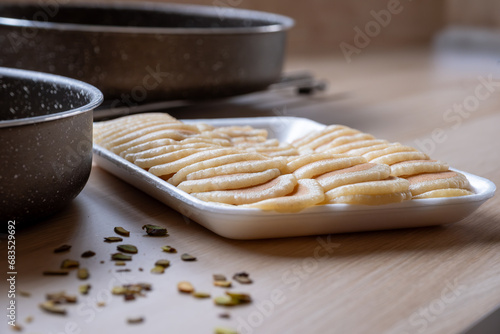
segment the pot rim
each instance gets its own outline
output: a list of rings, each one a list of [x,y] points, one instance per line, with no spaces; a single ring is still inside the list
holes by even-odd
[[[43,22],[34,20],[3,17],[0,16],[0,25],[18,27],[33,28],[51,30],[89,32],[117,33],[152,34],[237,34],[260,33],[278,32],[290,29],[294,24],[294,19],[283,15],[259,11],[230,7],[193,5],[189,4],[159,3],[152,3],[148,2],[142,3],[134,2],[136,3],[114,2],[109,4],[87,3],[76,2],[71,4],[64,5],[64,7],[105,9],[127,9],[143,11],[167,11],[173,13],[189,13],[201,16],[217,18],[221,20],[226,19],[253,19],[271,22],[271,24],[252,27],[237,27],[217,28],[211,27],[201,28],[197,27],[189,28],[161,27],[137,27],[111,26],[84,24]],[[11,3],[8,2],[0,5],[1,6],[15,6],[22,7],[23,4]],[[224,15],[218,14],[218,10],[224,10]],[[32,3],[25,3],[24,5],[35,5]],[[45,14],[41,7],[40,11]]]
[[[46,115],[8,120],[0,120],[0,129],[10,127],[19,126],[51,121],[73,116],[93,110],[103,102],[103,95],[100,90],[93,86],[84,82],[62,76],[29,70],[0,67],[0,79],[6,77],[16,79],[23,79],[32,80],[38,82],[42,82],[51,83],[58,86],[65,86],[69,87],[73,90],[79,90],[84,92],[90,96],[90,102],[87,103],[79,107],[68,110]]]

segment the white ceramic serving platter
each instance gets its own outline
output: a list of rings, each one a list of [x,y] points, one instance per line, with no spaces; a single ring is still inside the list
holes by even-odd
[[[222,206],[195,198],[122,158],[97,145],[94,145],[94,159],[99,166],[162,202],[201,225],[222,236],[234,239],[255,239],[300,236],[391,229],[437,225],[457,222],[474,212],[481,204],[494,195],[495,185],[487,179],[464,172],[476,194],[462,197],[413,200],[395,204],[376,206],[333,204],[312,207],[296,213],[280,213],[255,209]],[[263,117],[257,118],[204,119],[192,120],[183,120],[187,123],[202,122],[216,126],[245,125],[268,130],[270,138],[276,138],[283,142],[289,142],[311,131],[323,128],[325,125],[304,118],[288,117]]]

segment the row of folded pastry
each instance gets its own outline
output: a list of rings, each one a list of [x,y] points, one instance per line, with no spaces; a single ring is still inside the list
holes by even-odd
[[[378,205],[413,199],[472,195],[467,178],[458,172],[450,171],[448,164],[430,158],[412,147],[375,138],[370,135],[342,125],[332,125],[310,133],[290,143],[282,143],[275,139],[269,139],[266,130],[243,126],[215,127],[204,124],[186,124],[164,113],[150,113],[130,116],[94,124],[94,142],[198,198],[210,202],[279,211],[296,211],[312,205],[336,203]]]

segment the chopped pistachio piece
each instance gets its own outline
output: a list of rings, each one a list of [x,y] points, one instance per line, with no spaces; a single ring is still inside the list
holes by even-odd
[[[87,295],[90,289],[91,289],[91,285],[89,284],[83,284],[85,285],[80,285],[79,288],[79,292],[84,295]]]
[[[235,329],[226,327],[216,327],[214,330],[214,334],[238,334],[238,333]]]
[[[58,253],[65,252],[70,250],[72,246],[70,245],[65,244],[63,245],[62,245],[54,249],[54,253]]]
[[[219,296],[214,298],[214,302],[216,305],[225,306],[234,306],[239,304],[238,300],[232,298],[232,297],[225,295],[221,296]]]
[[[184,261],[195,261],[197,260],[196,257],[193,256],[187,253],[185,253],[181,255],[181,259]]]
[[[126,293],[124,296],[124,300],[127,301],[135,300],[136,298],[134,293]]]
[[[164,252],[171,253],[177,253],[177,250],[174,248],[170,246],[166,245],[161,247]]]
[[[61,267],[61,269],[71,269],[78,268],[79,266],[79,262],[75,260],[66,259],[62,262]]]
[[[128,236],[126,237],[130,236],[130,232],[122,227],[115,227],[114,230],[114,232],[118,234],[124,236]]]
[[[28,316],[25,318],[25,322],[27,323],[29,323],[33,322],[33,318],[34,320],[33,316]]]
[[[151,269],[151,273],[159,274],[163,274],[165,271],[165,267],[163,266],[157,265]]]
[[[125,288],[126,288],[128,293],[140,293],[143,289],[141,285],[137,284],[126,284],[122,286]]]
[[[125,266],[126,264],[126,262],[122,261],[116,261],[115,264],[115,266]]]
[[[105,237],[104,240],[106,242],[110,242],[108,243],[115,242],[119,242],[123,241],[123,238],[119,237]]]
[[[127,293],[127,288],[122,286],[116,286],[114,287],[113,287],[111,292],[112,292],[113,295],[123,295]]]
[[[223,287],[228,288],[232,286],[232,282],[230,281],[215,281],[214,280],[213,285],[219,287]]]
[[[221,274],[213,274],[213,280],[216,281],[224,281],[228,280],[225,278],[227,277]]]
[[[77,301],[77,296],[69,295],[65,295],[66,303],[76,303]]]
[[[136,284],[128,284],[121,286],[116,286],[112,288],[111,292],[115,295],[123,295],[126,301],[130,300],[134,300],[136,296],[144,296],[143,291],[150,291],[151,289],[151,285],[146,283],[140,283]]]
[[[155,266],[161,266],[165,268],[169,266],[170,265],[170,261],[165,259],[161,259],[155,262]]]
[[[25,297],[30,297],[31,295],[31,293],[26,291],[21,291],[23,290],[19,291],[19,295]]]
[[[89,273],[87,269],[85,268],[79,268],[77,272],[77,276],[78,278],[83,280],[88,279],[89,275]]]
[[[143,226],[142,229],[145,229],[147,234],[151,236],[166,236],[167,234],[167,229],[163,227],[155,225],[147,224]]]
[[[106,303],[102,301],[98,302],[95,304],[99,307],[103,307],[106,306]]]
[[[48,300],[52,301],[57,304],[64,303],[65,301],[65,291],[61,291],[59,292],[46,294],[46,300]]]
[[[13,324],[15,325],[11,326],[11,329],[14,331],[20,332],[23,331],[23,327],[22,326],[18,324]]]
[[[128,244],[117,245],[117,250],[126,253],[134,254],[138,253],[138,250],[136,246]]]
[[[81,257],[86,258],[94,256],[96,253],[90,250],[88,250],[81,254]]]
[[[177,286],[179,291],[183,293],[192,293],[194,290],[194,288],[192,284],[186,281],[180,281]]]
[[[139,324],[144,322],[144,318],[142,317],[129,317],[131,318],[127,318],[127,323],[132,324]]]
[[[49,300],[39,304],[40,308],[45,311],[50,313],[57,314],[65,315],[67,313],[66,309],[61,307],[57,305],[52,301]]]
[[[133,258],[129,255],[128,255],[120,253],[115,253],[111,255],[111,259],[115,261],[129,261]]]
[[[230,318],[230,314],[226,312],[222,313],[221,314],[220,312],[219,317],[224,319],[228,319]]]
[[[59,276],[68,275],[69,273],[69,271],[67,270],[50,270],[48,271],[43,271],[43,275],[48,276]]]
[[[245,272],[241,272],[233,275],[233,279],[237,281],[242,284],[251,284],[253,281],[249,278],[249,274]]]
[[[77,301],[77,297],[72,295],[68,295],[63,291],[60,292],[47,294],[46,299],[53,302],[57,304],[66,303],[76,303]]]
[[[196,298],[200,298],[201,299],[206,298],[210,298],[211,296],[210,294],[206,292],[195,291],[191,294]]]
[[[240,303],[247,303],[251,302],[251,298],[249,294],[236,292],[226,291],[226,295],[236,300]]]
[[[119,269],[115,271],[117,272],[129,272],[132,270],[127,268],[125,269]],[[117,263],[119,262],[115,262],[115,266]],[[124,261],[123,264],[124,265],[125,265]]]
[[[227,291],[225,296],[220,296],[215,298],[214,301],[216,305],[227,306],[233,306],[237,305],[251,302],[251,298],[247,293],[231,292]]]

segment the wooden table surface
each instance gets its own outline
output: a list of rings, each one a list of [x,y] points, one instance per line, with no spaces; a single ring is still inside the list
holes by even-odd
[[[68,208],[51,218],[32,226],[18,228],[16,236],[17,276],[17,320],[26,333],[213,333],[215,326],[238,328],[240,333],[459,333],[500,303],[500,198],[493,197],[466,219],[446,226],[373,232],[250,241],[229,240],[218,236],[94,165],[88,185]],[[330,84],[327,92],[313,97],[298,97],[290,90],[269,94],[257,94],[222,103],[173,109],[171,113],[180,118],[259,116],[299,116],[330,124],[344,124],[386,139],[416,146],[456,168],[487,178],[500,185],[500,68],[494,56],[452,55],[437,54],[428,48],[379,52],[365,50],[349,64],[342,58],[320,56],[288,59],[287,70],[309,69],[319,78],[327,79]],[[212,302],[177,293],[178,281],[189,280],[197,290],[210,292],[213,297],[224,294],[225,289],[212,286],[212,274],[232,275],[244,271],[255,281],[249,286],[234,282],[232,290],[250,293],[253,303],[225,309]],[[46,293],[61,291],[78,295],[78,286],[87,282],[93,285],[88,296],[80,296],[77,305],[67,305],[67,316],[48,314],[38,308]],[[116,267],[109,259],[117,244],[103,243],[103,237],[112,236],[115,225],[132,231],[126,241],[137,246],[140,252],[124,267]],[[91,273],[86,282],[78,280],[74,272],[66,277],[42,276],[42,271],[59,268],[61,261],[66,258],[79,260]],[[131,302],[110,294],[112,286],[139,282],[152,283],[153,290]],[[141,226],[148,223],[167,226],[170,236],[155,238],[144,236]],[[161,276],[149,272],[156,259],[170,259],[171,265]],[[68,253],[54,254],[53,249],[63,244],[73,245]],[[126,318],[143,315],[143,324],[127,325]],[[179,253],[189,253],[197,257],[197,262],[182,262]],[[178,254],[165,254],[159,247],[168,244],[178,249]],[[6,241],[1,239],[2,268],[6,268]],[[86,250],[96,251],[96,256],[86,259],[79,257]],[[466,104],[461,114],[452,107]],[[1,301],[7,301],[6,289],[2,288]],[[119,268],[130,268],[131,272],[117,273]],[[19,296],[20,291],[30,292],[30,296]],[[8,327],[4,315],[1,328]],[[230,319],[218,317],[229,312]]]

